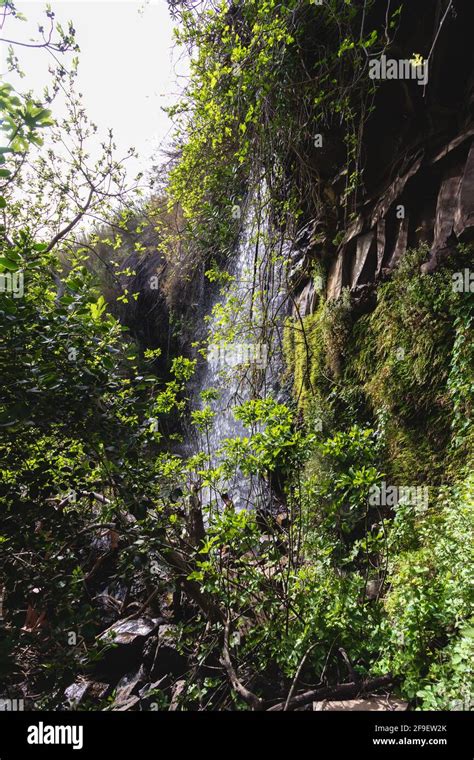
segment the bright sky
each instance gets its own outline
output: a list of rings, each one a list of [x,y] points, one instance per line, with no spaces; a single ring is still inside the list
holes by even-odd
[[[83,94],[83,101],[90,119],[97,124],[100,133],[105,136],[107,129],[112,126],[120,157],[125,155],[129,147],[134,146],[140,154],[139,161],[127,162],[130,180],[140,169],[145,171],[151,167],[152,156],[158,157],[158,149],[165,146],[170,136],[171,123],[161,107],[176,102],[187,72],[187,63],[181,51],[173,50],[173,21],[170,17],[166,0],[50,0],[57,19],[66,29],[69,18],[73,21],[77,40],[81,48],[77,90]],[[48,81],[49,54],[44,51],[17,47],[17,53],[26,76],[22,81],[9,75],[8,80],[20,91],[33,90],[39,97]],[[16,7],[28,18],[27,22],[11,20],[5,26],[0,36],[28,42],[31,38],[38,39],[37,28],[39,21],[48,29],[43,10],[47,4],[40,0],[17,0]],[[59,118],[63,113],[59,101],[54,101],[53,114]],[[1,56],[1,74],[5,73],[5,57]]]

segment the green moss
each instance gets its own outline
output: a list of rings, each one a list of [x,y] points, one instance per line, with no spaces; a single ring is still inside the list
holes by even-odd
[[[346,369],[346,380],[361,384],[374,417],[379,419],[384,431],[391,474],[399,479],[436,484],[445,481],[448,460],[452,455],[452,433],[453,401],[448,382],[450,377],[456,334],[455,322],[458,314],[469,306],[463,295],[454,292],[452,285],[452,266],[448,265],[429,276],[420,274],[419,264],[427,252],[421,249],[407,255],[403,263],[391,280],[380,287],[377,306],[373,313],[362,318],[355,327],[352,353]]]
[[[334,413],[333,402],[338,396],[337,388],[341,389],[341,381],[346,349],[351,330],[352,319],[349,294],[346,290],[338,301],[321,301],[315,313],[305,317],[288,319],[285,326],[284,339],[284,353],[288,374],[292,377],[294,394],[300,408],[305,416],[322,416],[328,425]]]
[[[469,337],[474,318],[474,300],[471,294],[454,292],[452,274],[465,264],[469,251],[462,248],[433,275],[421,275],[420,266],[428,251],[422,248],[408,253],[390,280],[379,287],[377,305],[373,312],[353,322],[349,292],[345,291],[339,299],[320,303],[314,314],[301,319],[293,318],[286,323],[284,346],[287,372],[292,376],[294,395],[305,418],[311,425],[315,418],[321,419],[326,434],[358,424],[370,423],[380,432],[385,446],[387,475],[396,481],[437,485],[455,480],[474,451],[474,438],[470,424],[474,394],[474,349]]]
[[[292,378],[293,392],[300,408],[307,412],[309,399],[314,396],[318,378],[320,374],[321,364],[324,359],[322,347],[319,313],[314,314],[300,319],[288,319],[285,325],[284,334],[284,352],[288,375]]]

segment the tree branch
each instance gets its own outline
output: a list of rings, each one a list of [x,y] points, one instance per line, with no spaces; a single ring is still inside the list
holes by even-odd
[[[45,252],[50,252],[60,240],[68,234],[77,224],[86,213],[89,208],[90,207],[95,190],[93,187],[90,191],[88,198],[85,205],[68,225],[64,229],[57,233],[49,244]]]
[[[251,706],[253,710],[259,711],[264,709],[264,704],[263,700],[245,687],[239,679],[231,661],[229,649],[230,617],[228,616],[224,629],[224,638],[221,662],[227,673],[233,689],[245,702]]]
[[[294,709],[310,703],[310,702],[331,699],[338,701],[348,700],[357,697],[366,692],[375,690],[393,683],[394,679],[391,674],[372,679],[367,679],[358,683],[350,683],[338,685],[333,687],[321,688],[305,692],[293,698],[286,708],[286,702],[281,702],[269,708],[268,711],[282,711],[285,709]]]

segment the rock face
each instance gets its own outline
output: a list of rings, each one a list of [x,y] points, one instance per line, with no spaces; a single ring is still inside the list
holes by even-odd
[[[312,152],[311,163],[316,179],[314,190],[319,199],[316,213],[308,208],[295,242],[291,258],[289,279],[295,296],[294,316],[303,317],[314,312],[318,302],[318,294],[311,285],[314,263],[319,261],[326,271],[325,299],[337,299],[343,288],[349,289],[354,303],[372,300],[377,285],[397,267],[408,249],[426,245],[428,253],[421,272],[431,273],[459,243],[474,241],[474,119],[473,46],[466,29],[470,27],[472,9],[460,2],[447,16],[429,58],[429,77],[425,87],[406,80],[382,81],[374,98],[372,111],[363,125],[361,140],[361,165],[363,169],[358,188],[344,214],[345,160],[335,155],[329,166],[323,152]],[[433,38],[432,21],[440,10],[436,0],[426,0],[426,14],[420,14],[414,2],[405,7],[396,45],[387,52],[392,59],[410,59],[414,50],[430,50]],[[376,6],[372,11],[375,21],[379,12]],[[333,136],[328,133],[325,137],[330,142]]]
[[[340,296],[343,288],[348,288],[355,297],[362,296],[383,279],[397,266],[408,248],[424,243],[429,246],[429,255],[421,271],[428,273],[436,268],[444,256],[458,244],[474,241],[474,127],[470,127],[436,151],[412,157],[409,167],[375,199],[365,202],[357,218],[348,229],[329,266],[326,288],[326,297],[331,300]],[[290,276],[293,282],[297,282],[297,307],[301,317],[313,312],[315,307],[314,286],[309,274],[311,260],[318,260],[324,256],[324,244],[312,248],[308,246],[296,265]]]
[[[133,272],[132,276],[122,275],[122,288],[130,293],[138,294],[137,298],[128,297],[126,302],[113,301],[114,308],[119,319],[131,332],[141,345],[147,348],[160,349],[162,353],[156,361],[155,369],[162,372],[166,366],[166,357],[169,350],[170,334],[170,318],[169,309],[164,291],[164,284],[166,276],[167,264],[164,256],[157,251],[155,241],[155,250],[149,251],[145,257],[134,252],[125,261],[124,270]]]

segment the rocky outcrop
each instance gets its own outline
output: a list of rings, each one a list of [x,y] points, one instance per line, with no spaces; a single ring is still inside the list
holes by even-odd
[[[305,222],[294,244],[289,277],[295,296],[294,313],[304,317],[314,312],[318,301],[318,289],[311,276],[315,262],[321,262],[326,272],[324,294],[327,299],[338,299],[344,287],[350,290],[353,303],[374,304],[375,287],[398,266],[408,248],[426,244],[427,256],[422,268],[423,273],[432,272],[457,244],[474,241],[474,87],[472,76],[473,50],[466,28],[470,25],[470,11],[466,4],[458,3],[447,12],[440,27],[445,7],[436,0],[426,0],[426,16],[410,5],[405,8],[396,42],[387,52],[388,58],[409,59],[419,50],[428,62],[429,78],[424,88],[411,81],[391,80],[381,82],[374,99],[372,110],[363,127],[361,150],[363,172],[350,204],[342,214],[346,177],[343,161],[334,159],[332,166],[328,166],[327,157],[315,148],[310,159],[319,200],[316,212],[307,210]],[[322,138],[328,143],[334,142],[334,135],[329,133]],[[434,45],[433,18],[436,35]]]
[[[172,705],[169,709],[176,709],[180,689],[185,682],[180,680],[188,668],[187,660],[179,651],[177,646],[178,630],[174,625],[167,623],[161,618],[137,617],[137,618],[118,620],[98,637],[99,644],[112,646],[104,652],[96,667],[96,678],[81,676],[64,691],[64,709],[86,709],[87,704],[115,711],[122,711],[152,709],[159,693],[166,695]],[[112,695],[113,699],[107,707],[103,706],[104,701]]]
[[[326,295],[328,299],[338,298],[344,288],[348,288],[355,298],[365,297],[378,282],[387,277],[398,264],[409,247],[415,247],[423,243],[429,247],[429,255],[421,270],[428,273],[434,270],[446,254],[460,243],[466,243],[474,240],[474,127],[470,127],[436,152],[414,156],[408,168],[378,197],[363,204],[357,217],[347,230],[328,268]],[[307,245],[304,250],[295,252],[289,280],[296,284],[297,306],[300,316],[305,316],[313,312],[317,299],[318,284],[311,277],[311,263],[324,257],[324,245]]]

